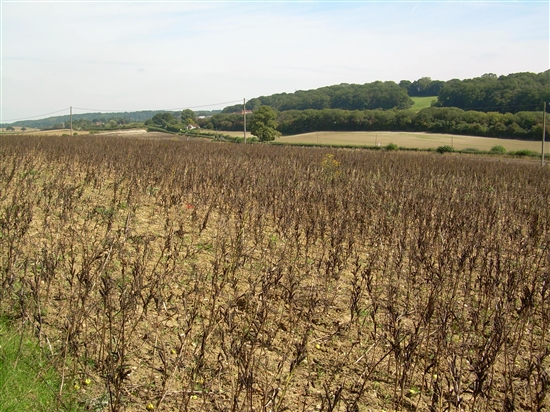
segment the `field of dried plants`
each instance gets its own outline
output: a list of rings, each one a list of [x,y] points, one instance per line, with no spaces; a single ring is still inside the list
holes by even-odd
[[[134,411],[155,410],[208,411],[514,411],[541,411],[549,408],[550,368],[550,169],[534,164],[430,154],[226,144],[201,141],[150,140],[97,136],[73,137],[1,136],[0,145],[0,314],[30,327],[38,338],[44,355],[63,377],[57,393],[71,392],[87,410]]]

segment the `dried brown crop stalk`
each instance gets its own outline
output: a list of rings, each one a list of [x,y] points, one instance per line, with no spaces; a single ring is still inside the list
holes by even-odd
[[[550,201],[549,170],[523,161],[415,154],[228,144],[157,138],[135,139],[96,136],[63,138],[23,136],[16,140],[0,137],[0,308],[2,315],[27,323],[36,333],[48,357],[64,379],[57,392],[72,391],[88,409],[117,411],[128,410],[240,411],[485,410],[544,410],[548,408],[550,324]]]

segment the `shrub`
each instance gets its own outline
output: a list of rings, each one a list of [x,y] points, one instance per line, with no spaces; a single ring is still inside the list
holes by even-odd
[[[398,145],[397,145],[393,143],[390,143],[384,147],[385,150],[390,151],[394,151],[399,149]]]
[[[454,152],[455,150],[452,146],[446,145],[445,145],[437,148],[436,151],[441,154],[446,153]]]
[[[513,152],[510,152],[510,154],[517,156],[536,156],[540,155],[536,152],[525,149],[524,149]]]
[[[500,145],[496,145],[498,146],[493,146],[490,150],[491,153],[497,153],[502,154],[506,153],[506,149],[502,146]]]
[[[165,126],[165,129],[170,132],[178,133],[183,131],[184,126],[181,124],[169,124]],[[191,132],[190,130],[188,133]]]

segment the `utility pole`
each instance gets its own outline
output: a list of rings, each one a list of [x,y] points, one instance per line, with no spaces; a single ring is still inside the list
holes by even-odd
[[[243,100],[243,106],[244,124],[244,142],[246,145],[246,101],[244,97]]]
[[[541,157],[541,166],[544,166],[544,148],[545,140],[546,120],[546,102],[544,102],[543,105],[543,129],[542,138]]]
[[[70,106],[70,136],[73,136],[73,132],[72,119],[72,106]]]

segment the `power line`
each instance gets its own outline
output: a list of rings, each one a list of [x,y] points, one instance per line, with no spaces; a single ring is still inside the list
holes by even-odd
[[[99,113],[103,112],[112,113],[136,112],[143,111],[162,111],[164,110],[124,110],[102,109],[97,109],[83,108],[73,107],[74,110],[80,110]],[[3,119],[3,123],[25,120],[29,120],[38,118],[70,110],[70,108],[68,108],[38,115],[20,118],[12,119]],[[195,109],[199,108],[216,106],[221,105],[226,105],[240,102],[240,100],[234,100],[236,101],[222,102],[216,103],[203,105],[193,106],[182,108],[166,109],[165,111],[178,111],[186,109]]]
[[[216,106],[220,105],[224,105],[234,103],[238,103],[241,101],[237,100],[236,101],[222,102],[210,104],[195,106],[184,107],[178,108],[169,109],[149,110],[124,110],[102,109],[95,109],[85,108],[73,107],[73,109],[90,111],[95,112],[107,112],[116,113],[128,112],[151,111],[163,111],[161,110],[170,111],[178,111],[186,109],[194,109],[198,108]]]
[[[215,106],[220,105],[236,103],[240,103],[240,99],[236,101],[223,102],[217,103],[204,105],[187,107],[181,108],[170,109],[171,111],[175,111],[187,109],[194,109],[198,108]]]
[[[45,116],[62,112],[70,110],[68,109],[70,108],[67,108],[53,112],[28,117],[15,119],[4,119],[3,122],[6,122],[10,121],[10,122],[22,120],[27,120],[39,117]]]
[[[83,108],[73,107],[73,109],[78,110],[84,110],[94,112],[126,112],[123,110],[119,110],[101,109],[93,109]]]

